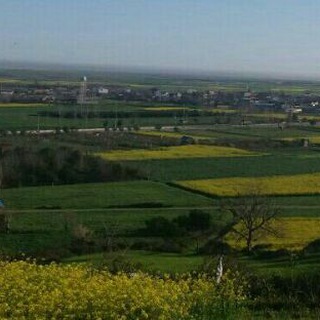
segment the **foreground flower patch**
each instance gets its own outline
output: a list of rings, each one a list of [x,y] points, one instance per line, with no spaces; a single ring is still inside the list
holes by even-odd
[[[63,266],[55,264],[44,266],[26,262],[0,262],[0,319],[7,319],[161,319],[199,319],[204,316],[211,316],[228,313],[237,309],[245,299],[244,291],[242,285],[235,285],[235,281],[226,275],[221,284],[216,286],[215,280],[205,276],[192,277],[189,275],[184,275],[174,279],[167,276],[157,277],[139,273],[130,275],[124,274],[113,275],[106,271],[99,271],[86,266],[74,265],[67,265]]]

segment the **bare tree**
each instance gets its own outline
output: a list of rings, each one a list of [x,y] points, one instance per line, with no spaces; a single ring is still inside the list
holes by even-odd
[[[124,246],[124,253],[129,247],[129,245],[125,239],[119,237],[120,231],[120,226],[118,222],[114,222],[116,223],[108,223],[110,224],[103,223],[103,246],[105,251],[109,253],[113,252],[118,250],[119,242],[120,239],[121,241],[121,245]]]
[[[232,221],[228,228],[238,235],[239,239],[244,239],[246,243],[246,248],[248,252],[251,252],[253,243],[255,241],[263,234],[278,234],[273,222],[280,212],[280,208],[273,203],[270,198],[265,197],[258,191],[254,191],[244,196],[239,196],[228,204],[223,206],[223,208],[232,214]]]
[[[10,231],[10,218],[8,213],[3,210],[5,209],[0,209],[0,233],[9,233]]]

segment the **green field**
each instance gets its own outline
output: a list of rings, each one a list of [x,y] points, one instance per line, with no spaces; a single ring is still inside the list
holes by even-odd
[[[114,254],[95,254],[79,256],[76,256],[69,258],[64,259],[63,262],[68,263],[79,263],[83,262],[98,265],[104,262],[108,265],[110,259],[118,256],[127,259],[132,262],[141,264],[143,270],[149,271],[158,271],[168,273],[173,273],[177,272],[179,273],[190,272],[197,269],[204,261],[204,257],[197,255],[187,254],[164,253],[145,251],[142,250],[136,251],[133,250],[128,252],[121,252]]]
[[[84,226],[94,233],[94,237],[104,232],[114,232],[119,241],[125,242],[128,246],[136,240],[141,240],[146,241],[147,239],[134,237],[134,232],[145,226],[145,221],[153,217],[160,216],[172,219],[180,215],[184,215],[188,213],[189,209],[183,208],[145,209],[134,209],[86,209],[44,210],[25,210],[8,211],[10,218],[10,228],[11,230],[9,234],[0,234],[1,253],[15,254],[20,253],[41,255],[52,250],[66,250],[70,245],[72,229],[79,225]],[[217,220],[219,216],[216,209],[205,209],[211,214],[213,218]],[[128,248],[124,251],[128,252]]]
[[[277,140],[285,138],[303,138],[307,136],[320,136],[320,128],[316,127],[306,127],[302,126],[286,127],[282,130],[277,127],[277,125],[272,126],[268,127],[258,126],[232,126],[221,125],[217,126],[211,126],[213,127],[206,130],[200,130],[202,129],[186,131],[187,132],[193,133],[197,132],[197,134],[215,138],[225,139],[248,140],[254,139],[273,140]]]
[[[0,241],[4,251],[14,253],[19,252],[38,253],[65,248],[70,245],[70,234],[65,232],[67,224],[82,225],[94,231],[95,235],[107,228],[116,230],[118,238],[130,244],[137,240],[131,233],[144,226],[145,221],[152,217],[163,216],[170,220],[180,215],[187,215],[191,208],[201,208],[212,215],[215,221],[225,222],[230,218],[219,213],[219,198],[212,199],[158,182],[145,180],[123,182],[57,186],[29,187],[1,190],[1,197],[5,200],[7,211],[10,215],[12,232],[7,235],[1,234]],[[190,179],[238,177],[251,177],[277,175],[287,175],[320,172],[319,152],[316,150],[297,147],[278,150],[269,148],[265,150],[264,155],[245,157],[200,158],[128,161],[121,162],[127,165],[139,167],[151,180],[168,181]],[[203,257],[193,255],[194,251],[192,245],[186,253],[168,254],[153,253],[125,250],[128,258],[148,266],[152,260],[156,260],[155,264],[159,270],[170,271],[183,271],[192,269],[202,261]],[[315,218],[319,216],[319,196],[299,196],[291,197],[283,196],[274,198],[281,207],[281,216],[289,218]],[[278,263],[273,261],[261,262],[267,270],[279,270],[271,266]],[[77,258],[70,257],[69,261],[86,260],[89,256],[81,256]],[[299,129],[291,130],[290,135],[302,133]],[[267,134],[269,130],[262,130],[261,136]],[[282,239],[284,247],[290,240]],[[288,262],[279,265],[280,270]],[[258,134],[257,128],[250,133]],[[260,264],[252,260],[253,265]],[[209,145],[209,149],[215,148]]]
[[[268,155],[252,157],[204,158],[184,159],[151,160],[127,161],[122,163],[126,165],[140,170],[152,179],[165,181],[212,178],[243,177],[250,177],[297,174],[319,172],[320,170],[320,155],[318,151],[303,150],[301,147],[296,149],[290,149],[283,151],[271,151]]]
[[[2,106],[1,111],[0,128],[8,130],[22,130],[37,129],[38,127],[41,129],[53,129],[61,127],[78,128],[90,128],[103,127],[103,124],[107,121],[109,127],[113,127],[118,119],[112,118],[87,117],[77,118],[71,117],[67,118],[63,117],[54,117],[38,116],[38,112],[47,111],[50,107],[41,106],[37,107],[31,107],[27,106],[21,107],[10,107]],[[141,117],[133,112],[130,117],[122,119],[122,126],[150,126],[161,125],[178,126],[178,120],[173,117]],[[216,120],[215,116],[210,117],[206,116],[200,116],[190,120],[190,124],[211,124]],[[59,112],[68,111],[74,114],[74,110],[79,110],[79,105],[70,105],[72,106],[51,107],[54,111],[59,110]],[[101,109],[106,109],[115,112],[117,107],[107,105],[103,107],[90,106],[88,110],[92,112],[97,112]],[[122,106],[123,111],[132,110],[132,107]]]
[[[28,187],[13,189],[2,189],[1,196],[4,200],[8,209],[39,209],[43,208],[80,209],[90,209],[127,206],[134,206],[147,203],[155,204],[157,206],[207,206],[211,204],[210,200],[205,197],[174,188],[161,183],[142,181],[127,182],[103,183],[92,184],[34,187]]]
[[[83,127],[83,128],[90,127],[102,127],[102,120],[93,118],[91,119],[72,119],[60,118],[38,117],[38,112],[43,111],[49,108],[45,106],[36,106],[32,107],[28,106],[20,107],[7,107],[3,106],[1,109],[0,128],[3,130],[23,130],[50,129],[61,128],[66,126],[78,128]]]
[[[47,107],[51,106],[49,104],[41,103],[0,103],[0,108],[22,108],[26,107],[30,108],[31,107],[35,108],[42,107]]]

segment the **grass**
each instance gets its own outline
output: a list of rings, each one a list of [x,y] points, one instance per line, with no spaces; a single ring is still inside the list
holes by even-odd
[[[19,107],[1,107],[1,111],[0,124],[1,129],[10,130],[28,130],[40,128],[40,129],[54,129],[58,127],[73,127],[77,128],[102,127],[103,119],[92,118],[88,119],[71,119],[61,118],[39,117],[38,119],[37,112],[44,111],[49,108],[45,106],[33,106],[29,106]]]
[[[275,152],[271,150],[269,154],[264,156],[250,157],[244,157],[196,158],[182,159],[150,160],[130,161],[122,162],[127,166],[134,167],[153,179],[164,181],[202,179],[215,178],[238,177],[251,177],[300,174],[307,173],[320,172],[319,152],[306,150],[300,148],[279,152]]]
[[[9,209],[8,213],[10,217],[10,234],[0,234],[0,242],[1,248],[0,252],[15,254],[22,252],[28,255],[41,252],[47,252],[53,249],[57,249],[61,250],[70,246],[71,233],[74,226],[80,225],[84,225],[96,235],[103,234],[103,232],[111,232],[122,241],[129,244],[136,240],[142,240],[134,237],[134,232],[145,226],[145,221],[157,216],[160,216],[172,219],[180,215],[187,215],[190,209],[182,208],[148,209],[132,209],[86,209],[40,210],[13,211]],[[206,209],[205,211],[210,213],[216,221],[218,216],[215,210],[210,210]]]
[[[314,208],[320,207],[320,196],[318,195],[301,195],[297,196],[279,196],[272,198],[277,204],[281,206],[285,206],[290,205],[291,209],[295,208],[298,209],[305,206],[316,207]]]
[[[186,136],[194,138],[195,140],[200,139],[204,140],[208,139],[212,140],[212,138],[206,136],[193,134],[191,135],[188,134],[183,132],[176,132],[158,131],[139,131],[135,134],[150,136],[164,137],[180,139],[184,136]]]
[[[164,137],[180,139],[185,134],[176,132],[157,131],[143,131],[139,130],[141,131],[135,132],[135,134],[149,136]]]
[[[246,177],[237,177],[221,179],[188,180],[175,182],[178,185],[190,189],[218,196],[230,196],[245,195],[251,192],[253,188],[258,189],[265,195],[288,195],[311,194],[320,194],[320,173],[315,173],[313,174],[305,174],[286,176],[254,177],[256,178]]]
[[[84,198],[83,207],[76,200],[72,203],[64,203],[63,209],[48,209],[32,209],[30,203],[25,203],[23,198],[19,206],[30,206],[29,209],[13,209],[7,206],[6,212],[10,218],[10,233],[6,234],[0,233],[0,244],[1,248],[0,253],[15,254],[23,252],[27,255],[47,253],[51,250],[55,250],[62,251],[70,246],[71,235],[74,227],[80,225],[87,226],[93,233],[94,237],[101,237],[105,232],[110,233],[128,245],[136,240],[141,241],[141,239],[135,237],[135,232],[145,226],[145,221],[157,216],[161,216],[168,219],[172,219],[182,215],[187,215],[193,207],[136,208],[91,208],[90,203],[90,198]],[[221,218],[215,209],[206,207],[204,209],[203,204],[212,204],[208,199],[203,198],[204,202],[199,207],[212,215],[213,219],[221,223]],[[167,197],[174,197],[175,203],[183,201],[184,195],[177,190],[168,188]],[[147,201],[150,196],[150,184],[145,184],[144,189],[145,198],[140,201]],[[191,206],[193,206],[199,201],[190,201],[198,197],[191,194],[189,199]],[[48,198],[46,202],[42,197],[38,204],[43,203],[52,204]],[[93,193],[100,194],[94,186],[90,185],[88,188],[93,188]],[[16,194],[17,200],[25,188],[21,188],[21,193]],[[132,188],[137,189],[137,184],[131,184]],[[127,196],[124,194],[119,194],[118,198]],[[148,241],[149,238],[143,238],[143,241]],[[93,194],[91,200],[95,200]],[[122,206],[124,202],[120,202]],[[108,190],[106,187],[104,191]]]
[[[210,200],[202,196],[196,196],[191,193],[173,188],[161,183],[145,181],[131,181],[129,182],[99,183],[54,186],[32,187],[9,189],[5,189],[1,191],[1,196],[4,200],[8,209],[24,209],[47,208],[80,209],[106,208],[111,206],[118,207],[116,206],[135,205],[145,203],[155,203],[156,205],[171,206],[205,206],[210,204]]]
[[[169,111],[167,110],[177,111],[190,110],[190,108],[186,107],[172,107],[174,106],[170,107],[171,106],[166,107],[164,106],[162,107],[158,106],[160,107],[154,106],[156,107],[149,107],[143,108],[144,110],[153,111]]]
[[[116,229],[117,235],[126,235],[136,230],[145,226],[145,221],[157,216],[161,216],[168,219],[172,219],[180,215],[188,215],[189,209],[185,208],[170,208],[156,209],[149,208],[129,209],[90,209],[86,210],[78,209],[50,210],[34,210],[9,212],[11,219],[11,227],[14,233],[30,233],[53,232],[64,232],[66,220],[74,224],[83,224],[87,226],[92,230],[102,230],[105,226]],[[222,220],[215,209],[205,209],[206,212],[210,213],[215,220]]]
[[[313,274],[318,274],[320,259],[320,254],[312,254],[304,256],[300,256],[294,253],[290,255],[283,255],[282,257],[272,258],[265,258],[265,259],[253,257],[243,256],[238,258],[239,263],[245,268],[249,268],[255,272],[261,275],[265,276],[270,275],[274,275],[288,277],[293,277],[297,275],[302,275],[309,276]]]
[[[210,112],[219,114],[220,113],[231,114],[240,112],[238,111],[240,110],[232,109],[223,109],[216,108],[212,109],[201,109],[205,111],[210,111]]]
[[[197,130],[198,134],[201,135],[211,136],[217,138],[230,138],[239,140],[258,139],[276,139],[276,140],[288,137],[301,138],[308,136],[319,136],[320,132],[320,128],[314,127],[297,126],[291,127],[287,127],[281,130],[276,126],[266,127],[242,126],[233,126],[221,125],[219,126],[213,126],[212,129],[206,130]],[[190,133],[194,133],[193,129]]]
[[[284,138],[281,140],[288,141],[296,141],[300,140],[305,139],[309,140],[310,143],[315,144],[320,144],[320,135],[318,136],[311,136],[295,137],[290,137]]]
[[[124,150],[114,151],[96,154],[107,160],[133,160],[156,159],[168,159],[191,158],[221,157],[229,157],[252,156],[257,156],[259,153],[251,152],[246,150],[235,148],[223,147],[217,146],[195,145],[188,145],[184,146],[180,146],[163,148],[156,150]]]
[[[273,119],[284,120],[288,118],[288,114],[282,113],[267,112],[265,113],[248,113],[247,115],[249,119],[251,117],[256,118],[262,118]]]
[[[78,263],[82,262],[96,264],[100,264],[105,262],[107,266],[110,260],[118,256],[123,257],[128,260],[134,263],[140,263],[143,269],[147,271],[158,271],[168,273],[180,273],[189,272],[198,268],[202,263],[204,259],[202,256],[193,255],[189,254],[167,253],[163,253],[146,251],[141,250],[137,251],[130,250],[130,251],[121,252],[117,253],[105,254],[101,253],[88,255],[76,256],[68,258],[63,260],[63,262],[68,263]]]
[[[50,106],[49,104],[43,103],[0,103],[0,108],[13,108],[30,107],[43,107]]]

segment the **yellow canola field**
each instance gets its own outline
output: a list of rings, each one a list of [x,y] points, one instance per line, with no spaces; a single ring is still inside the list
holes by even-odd
[[[248,113],[248,117],[255,117],[266,118],[283,119],[287,119],[288,117],[288,115],[287,114],[277,113],[253,113],[255,114]]]
[[[218,146],[196,145],[185,145],[181,146],[168,147],[159,149],[151,150],[142,149],[124,150],[119,150],[101,153],[98,153],[97,155],[107,160],[123,160],[121,161],[129,160],[164,159],[171,159],[194,158],[221,157],[229,157],[252,156],[262,155],[260,154],[241,149]]]
[[[203,109],[201,110],[207,111],[211,111],[213,113],[227,113],[232,114],[230,113],[235,113],[239,112],[239,110],[233,109],[221,109],[217,108],[219,109],[212,109],[206,110],[208,109]]]
[[[139,131],[134,133],[139,135],[156,136],[160,136],[174,138],[180,138],[185,135],[184,134],[175,132],[171,132],[153,131]]]
[[[216,285],[214,279],[203,276],[193,278],[189,275],[184,275],[173,280],[167,276],[159,277],[153,277],[142,273],[113,275],[106,271],[100,271],[81,265],[62,265],[53,264],[44,266],[26,262],[0,262],[0,319],[116,319],[151,319],[155,320],[188,319],[195,319],[195,315],[202,319],[216,318],[214,313],[229,307],[238,305],[246,298],[243,287],[234,285],[235,280],[226,274],[223,278],[220,286]]]
[[[268,249],[275,250],[279,249],[298,250],[302,249],[311,242],[319,238],[320,230],[320,218],[278,218],[274,221],[273,226],[274,230],[276,230],[276,235],[270,234],[258,234],[256,243],[255,241],[253,245],[268,245]],[[225,239],[230,245],[238,249],[242,249],[245,248],[245,243],[243,240],[239,240],[234,233],[229,233]]]
[[[260,193],[266,195],[283,195],[306,194],[320,194],[320,173],[315,173],[313,174],[306,174],[287,176],[254,177],[240,177],[216,179],[191,180],[179,181],[176,184],[195,190],[218,196],[230,196],[245,195],[255,190],[259,190]]]
[[[281,139],[281,140],[286,141],[301,141],[303,139],[308,139],[310,143],[319,144],[320,142],[320,136],[308,136],[306,137],[300,137],[302,138],[294,137],[289,137]]]
[[[21,80],[15,79],[1,78],[0,79],[0,83],[16,83],[21,82]]]

